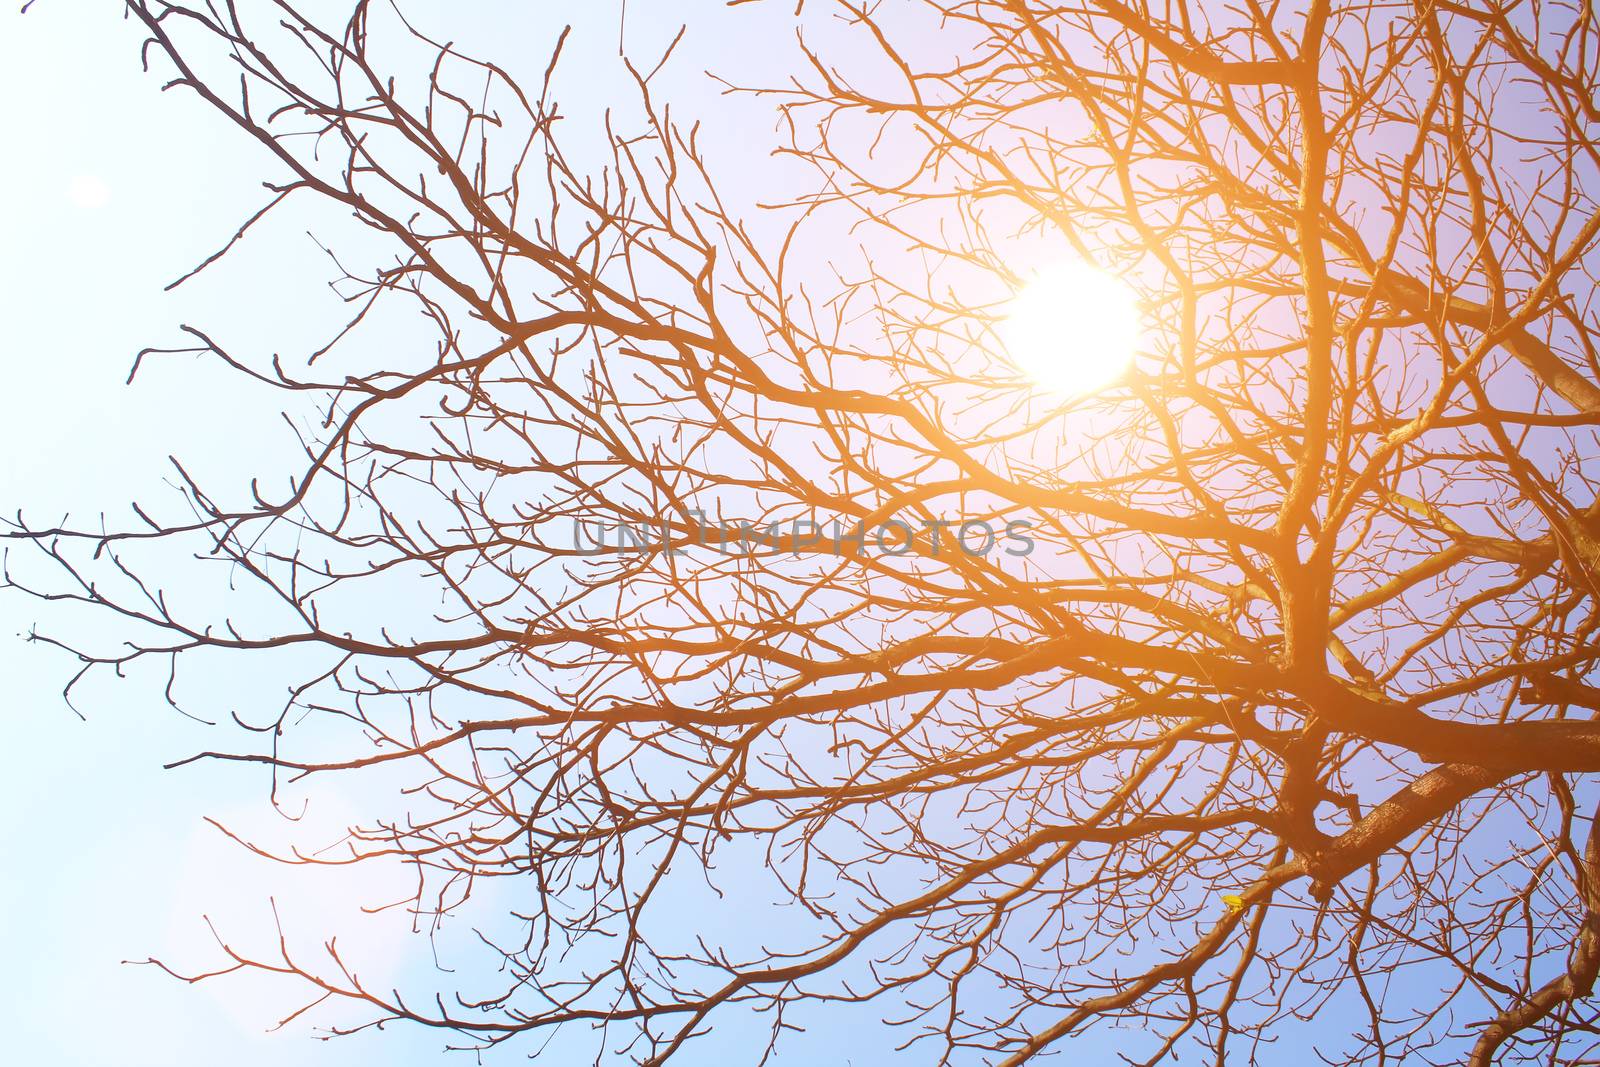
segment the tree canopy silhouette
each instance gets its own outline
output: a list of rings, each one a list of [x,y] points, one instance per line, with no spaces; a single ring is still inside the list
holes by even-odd
[[[800,4],[793,76],[735,89],[771,106],[777,148],[811,184],[785,202],[755,209],[655,98],[648,70],[617,90],[616,124],[562,119],[559,55],[534,84],[362,2],[334,24],[281,2],[131,3],[152,63],[271,152],[271,200],[246,230],[307,199],[356,219],[384,264],[344,279],[350,327],[298,362],[234,352],[191,327],[193,351],[324,410],[290,485],[181,486],[185,517],[148,502],[128,528],[15,525],[11,582],[120,617],[128,646],[57,634],[91,672],[206,655],[293,656],[304,670],[281,712],[199,758],[271,764],[278,776],[402,775],[407,816],[352,827],[351,853],[413,864],[418,910],[449,912],[491,877],[523,886],[497,989],[442,973],[438,998],[419,1003],[364,984],[337,960],[229,947],[227,964],[295,975],[366,1023],[412,1019],[488,1046],[589,1025],[641,1063],[695,1062],[698,1039],[732,1013],[761,1008],[781,1057],[786,1027],[867,1001],[931,1062],[1019,1064],[1112,1024],[1130,1062],[1272,1060],[1304,1032],[1326,1063],[1588,1061],[1600,1047],[1592,992],[1600,964],[1600,645],[1600,354],[1593,294],[1600,226],[1600,25],[1588,4],[968,0]],[[1032,268],[1067,259],[1091,261],[1138,291],[1145,333],[1137,364],[1108,388],[1076,399],[1047,394],[1016,371],[998,325]],[[682,881],[730,891],[769,879],[793,905],[767,945],[724,944],[683,917]],[[230,598],[195,604],[185,554],[228,564]],[[966,523],[1025,530],[1028,551],[969,551]],[[1333,1010],[1357,1026],[1332,1036],[1303,1024]]]

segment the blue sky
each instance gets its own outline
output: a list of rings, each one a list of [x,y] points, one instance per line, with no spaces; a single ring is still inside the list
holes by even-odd
[[[165,337],[216,292],[161,294],[162,286],[224,235],[253,201],[258,161],[189,99],[158,92],[158,81],[140,72],[136,36],[111,1],[40,4],[23,17],[10,4],[0,18],[0,73],[6,105],[0,112],[10,163],[2,172],[4,359],[14,374],[0,452],[0,501],[39,517],[68,510],[83,515],[159,488],[169,452],[185,452],[203,465],[218,452],[193,447],[233,427],[243,450],[257,447],[236,386],[192,364],[133,388],[122,385],[133,352]],[[308,887],[302,873],[249,857],[202,823],[198,795],[214,813],[258,814],[262,782],[223,774],[162,772],[161,764],[193,750],[197,727],[160,705],[159,692],[134,684],[85,695],[89,722],[80,721],[60,699],[70,661],[17,639],[41,615],[37,606],[10,596],[0,600],[0,671],[7,681],[0,763],[0,951],[10,963],[0,980],[0,1017],[10,1062],[60,1065],[335,1064],[367,1061],[359,1045],[310,1042],[303,1033],[267,1034],[281,990],[190,986],[121,960],[200,954],[209,938],[202,913],[243,930],[265,928],[274,895],[286,910],[354,914],[355,885]],[[428,1045],[390,1044],[382,1061],[401,1064],[436,1059]]]
[[[181,454],[204,475],[272,451],[282,426],[233,381],[191,361],[163,366],[131,388],[122,384],[135,351],[171,340],[178,322],[207,320],[240,337],[271,324],[280,343],[320,330],[329,307],[315,248],[301,232],[270,240],[230,275],[164,295],[162,286],[212,250],[256,206],[263,170],[260,152],[182,93],[160,94],[158,78],[140,72],[137,35],[113,0],[45,1],[22,17],[11,4],[0,17],[1,115],[9,165],[0,171],[4,358],[13,375],[0,452],[0,503],[40,519],[120,507],[130,498],[160,495],[169,454]],[[317,878],[248,855],[201,821],[206,813],[280,839],[283,821],[265,812],[262,776],[160,768],[200,747],[207,731],[162,705],[159,686],[96,687],[83,695],[84,723],[65,706],[60,694],[71,660],[17,638],[41,618],[40,606],[17,597],[0,597],[0,672],[6,680],[0,765],[0,920],[0,1020],[9,1062],[91,1067],[191,1064],[410,1064],[439,1060],[436,1035],[382,1041],[381,1058],[367,1039],[310,1042],[305,1028],[268,1034],[274,1018],[298,1003],[280,986],[238,978],[193,988],[123,960],[157,956],[179,963],[215,959],[205,918],[245,939],[271,932],[272,900],[289,923],[337,930],[372,972],[414,964],[428,944],[405,935],[403,916],[363,917],[357,906],[385,889],[383,872]],[[237,295],[303,273],[306,315],[290,317]],[[343,798],[325,791],[307,817],[313,824],[342,825]]]
[[[13,378],[0,455],[0,506],[39,522],[105,511],[112,526],[130,517],[126,501],[162,499],[173,454],[205,482],[270,460],[287,439],[274,409],[228,375],[189,359],[152,362],[132,386],[123,384],[135,351],[175,340],[179,323],[193,322],[239,344],[269,343],[286,351],[320,340],[342,308],[325,287],[332,269],[306,234],[289,225],[252,238],[247,254],[169,294],[162,288],[216,248],[261,201],[260,181],[269,175],[262,152],[185,93],[161,93],[159,77],[140,71],[137,33],[113,0],[42,0],[24,17],[12,6],[0,15],[0,121],[12,164],[0,170],[4,358]],[[391,872],[294,870],[247,854],[203,821],[208,814],[269,844],[334,838],[360,801],[324,782],[297,826],[268,810],[264,775],[201,765],[163,772],[162,764],[217,744],[215,733],[166,707],[159,684],[94,682],[75,695],[83,720],[61,699],[71,657],[20,638],[60,617],[14,594],[0,599],[0,671],[8,684],[0,713],[0,952],[12,964],[0,973],[0,1025],[11,1061],[64,1067],[306,1064],[471,1062],[440,1056],[441,1036],[406,1032],[317,1043],[304,1025],[270,1033],[273,1021],[302,1003],[295,990],[258,978],[232,978],[191,987],[132,961],[155,957],[195,970],[216,961],[212,927],[244,944],[273,936],[273,906],[289,931],[338,937],[366,976],[416,974],[431,965],[433,948],[398,914],[364,915],[360,905],[393,897]],[[838,1063],[900,1038],[861,1028],[875,1017],[871,1008],[841,1012],[799,1047]],[[690,39],[679,58],[675,100],[698,107],[718,98],[717,88],[699,74],[727,41]],[[453,9],[453,35],[524,33],[540,43],[553,28],[527,4],[523,24],[506,25],[505,8]],[[579,44],[591,57],[615,52],[616,4],[591,7]],[[628,29],[630,46],[644,49],[676,27],[636,5]],[[732,121],[705,136],[735,150],[727,165],[739,170],[752,143]],[[750,1036],[734,1026],[704,1048],[732,1055]],[[721,54],[723,71],[761,62],[757,50]],[[232,673],[200,684],[240,687]],[[854,1032],[843,1046],[836,1037],[840,1024]],[[526,51],[542,67],[542,42]],[[409,9],[438,14],[437,2]]]

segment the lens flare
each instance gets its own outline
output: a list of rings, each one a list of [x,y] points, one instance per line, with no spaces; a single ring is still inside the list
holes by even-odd
[[[1136,293],[1121,280],[1086,263],[1074,262],[1051,267],[1031,279],[1008,304],[998,333],[1013,364],[1044,390],[1069,396],[1081,396],[1109,386],[1131,366],[1141,335]]]

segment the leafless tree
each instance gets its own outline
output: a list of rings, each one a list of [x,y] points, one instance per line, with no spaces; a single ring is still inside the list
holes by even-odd
[[[335,25],[278,2],[130,3],[153,63],[272,152],[278,171],[260,227],[292,200],[320,200],[366,226],[386,265],[346,278],[350,328],[296,366],[231,352],[191,329],[195,351],[325,411],[287,490],[261,483],[245,504],[186,478],[183,521],[150,504],[127,530],[15,525],[11,582],[121,616],[133,643],[104,649],[61,634],[86,671],[291,649],[306,670],[281,713],[203,759],[269,763],[281,778],[404,773],[407,817],[352,828],[351,852],[413,864],[419,913],[456,909],[487,878],[518,879],[531,903],[496,992],[416,1003],[362,984],[339,960],[229,948],[225,966],[287,972],[371,1022],[413,1019],[487,1046],[590,1025],[639,1062],[697,1061],[696,1037],[742,1009],[765,1010],[775,1050],[798,1015],[871,1001],[926,1061],[1020,1063],[1120,1022],[1129,1061],[1307,1062],[1306,1040],[1327,1063],[1595,1061],[1600,940],[1600,685],[1595,682],[1600,571],[1600,324],[1591,305],[1600,230],[1600,26],[1590,5],[1516,0],[1273,3],[966,0],[800,4],[794,78],[734,88],[770,105],[781,150],[812,176],[805,195],[751,213],[731,206],[689,127],[668,121],[643,70],[617,97],[642,116],[634,128],[568,128],[555,101],[561,66],[529,85],[364,3]],[[1115,386],[1072,402],[1044,395],[1014,370],[995,327],[1028,264],[1085,257],[1138,289],[1146,350]],[[668,886],[775,878],[792,904],[779,945],[735,947],[698,934]],[[184,606],[185,553],[225,564],[235,588],[225,618]],[[955,535],[964,522],[1027,522],[1032,553],[969,552]],[[399,309],[420,314],[433,339],[421,355],[371,340]],[[622,527],[660,532],[639,548],[574,536]],[[1352,1033],[1302,1027],[1316,1014],[1357,1021]],[[871,533],[893,523],[908,536],[887,552]]]

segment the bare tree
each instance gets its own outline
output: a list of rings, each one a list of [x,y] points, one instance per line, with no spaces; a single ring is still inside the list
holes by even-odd
[[[351,852],[414,864],[420,913],[449,912],[487,877],[517,878],[537,900],[504,955],[501,990],[416,1004],[363,984],[337,959],[230,950],[227,966],[284,971],[375,1022],[414,1019],[486,1046],[584,1025],[646,1064],[695,1057],[695,1037],[741,1009],[766,1010],[776,1050],[799,1011],[872,1000],[928,1061],[1020,1063],[1120,1021],[1129,1060],[1156,1064],[1201,1047],[1218,1063],[1308,1058],[1269,1044],[1308,1031],[1327,1063],[1593,1061],[1600,1018],[1589,1000],[1600,965],[1600,685],[1593,682],[1600,568],[1600,328],[1590,303],[1600,230],[1596,16],[1587,4],[1537,3],[1035,3],[1025,0],[800,5],[797,77],[754,87],[815,182],[797,202],[749,217],[721,196],[692,129],[672,124],[637,74],[638,128],[605,128],[606,160],[569,155],[552,80],[528,86],[364,3],[332,27],[285,4],[130,2],[154,61],[276,156],[272,202],[319,199],[362,223],[392,258],[349,279],[351,327],[298,369],[225,350],[196,329],[193,348],[273,387],[320,400],[326,417],[287,491],[260,486],[244,505],[186,479],[187,520],[147,505],[144,528],[16,528],[15,585],[120,614],[134,643],[101,650],[63,636],[87,672],[207,653],[296,649],[307,671],[258,741],[203,755],[310,778],[404,770],[407,817],[352,828]],[[1139,290],[1148,350],[1113,387],[1071,402],[1041,394],[1014,370],[995,328],[1027,265],[1067,256],[1090,259]],[[699,938],[666,886],[774,877],[798,914],[772,948]],[[225,618],[180,608],[181,550],[226,563],[237,597]],[[435,340],[423,359],[370,342],[372,322],[398,307],[421,313]],[[962,525],[1012,523],[1033,551],[971,551]],[[1319,1012],[1359,1021],[1349,1035],[1296,1029]],[[656,530],[633,546],[593,532]]]

